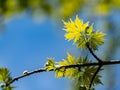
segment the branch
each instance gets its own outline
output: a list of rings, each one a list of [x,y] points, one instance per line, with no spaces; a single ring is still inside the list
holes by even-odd
[[[83,64],[78,63],[80,64],[76,64],[64,66],[58,67],[61,68],[65,67],[66,69],[69,68],[81,67],[94,66],[98,66],[103,65],[101,66],[106,65],[119,64],[120,64],[120,60],[114,60],[110,61],[102,61],[102,63],[96,62]],[[39,69],[29,72],[26,74],[21,75],[14,78],[9,82],[6,83],[6,87],[13,83],[14,82],[18,80],[33,74],[44,72],[48,71],[44,68],[39,68]],[[54,71],[52,68],[50,71]]]
[[[88,43],[86,43],[86,45],[91,54],[94,56],[94,59],[95,57],[98,62],[102,62],[102,60],[95,55],[91,48],[90,48]]]
[[[102,66],[101,64],[97,69],[92,78],[89,86],[89,90],[90,90],[91,87],[94,80],[96,76],[100,70]]]
[[[11,82],[6,83],[6,87],[13,83],[14,82],[20,79],[25,77],[36,73],[45,72],[47,70],[45,68],[42,68],[29,72],[26,74],[21,75],[14,78],[10,81]]]

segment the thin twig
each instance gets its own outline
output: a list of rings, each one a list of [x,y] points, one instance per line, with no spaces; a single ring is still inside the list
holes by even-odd
[[[90,90],[94,80],[96,76],[100,70],[102,66],[103,65],[99,65],[99,66],[94,74],[92,78],[89,86],[89,90]]]
[[[119,64],[120,64],[120,60],[114,60],[110,61],[102,61],[102,63],[96,62],[89,63],[83,64],[76,64],[64,66],[58,67],[60,68],[65,67],[66,69],[69,68],[81,67],[94,66],[98,66],[103,65],[101,66],[106,65]],[[6,83],[6,87],[13,83],[13,82],[18,81],[18,80],[33,74],[44,72],[48,71],[44,68],[39,68],[39,69],[26,73],[28,74],[23,74],[14,78],[9,82]],[[52,68],[50,71],[54,71]]]
[[[45,72],[47,70],[45,68],[42,68],[29,72],[26,74],[21,75],[14,78],[10,81],[11,82],[6,83],[6,87],[13,83],[14,82],[20,79],[25,77],[36,73]]]
[[[95,55],[91,48],[90,48],[88,43],[86,43],[86,45],[88,49],[90,52],[98,62],[102,62],[102,60]]]
[[[91,48],[90,48],[88,43],[86,43],[86,45],[88,49],[90,52],[98,62],[99,63],[99,67],[97,69],[95,73],[94,73],[89,86],[89,90],[90,90],[91,87],[96,76],[100,70],[103,64],[103,60],[102,60],[96,55],[94,53]]]

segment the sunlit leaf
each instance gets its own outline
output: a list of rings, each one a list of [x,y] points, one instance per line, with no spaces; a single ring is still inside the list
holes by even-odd
[[[64,66],[68,65],[75,64],[75,60],[73,56],[69,53],[67,53],[67,60],[63,59],[63,61],[62,62],[58,62],[56,63],[60,66]]]
[[[76,43],[78,48],[83,48],[85,51],[87,48],[86,44],[89,44],[90,48],[94,50],[97,50],[98,48],[98,46],[102,45],[104,42],[104,38],[103,38],[105,34],[101,32],[95,31],[94,32],[93,25],[94,24],[90,25],[89,24],[88,22],[84,23],[83,22],[83,21],[78,18],[78,17],[77,15],[75,21],[71,21],[73,20],[71,18],[70,21],[67,22],[63,21],[63,22],[65,26],[64,30],[66,31],[65,37],[68,41],[73,40],[74,43]]]
[[[8,69],[6,68],[0,68],[0,82],[3,81],[9,80],[7,79],[10,78],[10,73]]]
[[[71,20],[67,22],[63,21],[63,22],[65,26],[64,30],[66,31],[65,38],[68,40],[73,40],[75,44],[81,37],[82,33],[86,28],[87,26],[88,28],[88,22],[84,23],[83,22],[83,21],[78,18],[78,17],[77,15],[75,21],[73,21],[70,19]]]
[[[65,68],[63,67],[61,68],[56,68],[55,71],[56,78],[64,77],[65,72]]]
[[[46,70],[49,71],[55,68],[55,64],[53,59],[52,58],[48,58],[48,60],[46,64],[45,65]]]

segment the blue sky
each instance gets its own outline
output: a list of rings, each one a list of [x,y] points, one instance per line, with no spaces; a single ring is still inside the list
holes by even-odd
[[[26,70],[30,71],[38,68],[42,68],[46,62],[48,57],[52,57],[56,60],[54,61],[59,61],[66,57],[66,53],[69,52],[74,56],[79,56],[80,51],[77,49],[75,47],[72,43],[65,40],[64,35],[65,32],[62,30],[63,26],[61,25],[55,24],[55,21],[51,20],[52,19],[47,18],[43,21],[39,23],[36,23],[32,18],[32,17],[26,14],[20,17],[15,17],[13,18],[5,24],[5,29],[4,31],[0,33],[0,67],[6,67],[10,69],[11,73],[12,76],[15,77],[22,74],[24,70]],[[36,75],[29,76],[18,81],[13,83],[14,86],[16,86],[16,89],[14,90],[68,90],[69,84],[68,80],[64,78],[56,79],[54,73],[52,72],[43,72],[45,73],[34,74]],[[119,50],[116,54],[115,59],[119,59]],[[97,88],[104,89],[105,89],[104,85]],[[119,66],[120,65],[116,66],[118,71],[116,72],[119,72]],[[119,79],[119,73],[117,73],[117,79]],[[118,81],[116,85],[119,86],[119,81]],[[116,68],[114,69],[113,67],[113,70],[116,70]],[[118,17],[116,20],[118,21]],[[118,89],[117,89],[115,90],[120,90]]]
[[[72,44],[68,43],[69,42],[64,39],[64,31],[61,29],[64,27],[58,28],[57,29],[56,23],[51,20],[48,18],[44,20],[44,21],[40,23],[36,23],[29,15],[25,15],[21,17],[17,17],[13,18],[5,24],[5,29],[0,35],[0,66],[9,68],[11,72],[11,75],[14,77],[22,74],[24,70],[28,70],[29,71],[39,68],[43,67],[47,60],[45,60],[49,57],[53,57],[56,61],[59,61],[65,58],[67,51],[76,51],[72,53],[75,54],[78,52]],[[63,79],[56,79],[54,73],[52,72],[48,72],[46,73],[42,73],[24,78],[13,84],[14,85],[17,87],[16,90],[66,90],[68,86],[67,79],[61,78]]]

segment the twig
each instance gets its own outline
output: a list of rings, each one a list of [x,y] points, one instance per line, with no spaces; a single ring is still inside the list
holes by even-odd
[[[29,72],[26,74],[21,75],[14,78],[10,81],[11,82],[6,83],[6,87],[13,83],[14,82],[20,79],[25,77],[36,73],[45,72],[47,70],[45,68],[42,68]]]
[[[103,65],[99,65],[99,66],[94,74],[92,78],[89,86],[89,90],[90,90],[94,80],[96,76],[100,70],[102,66]]]
[[[91,48],[90,48],[88,43],[86,43],[86,45],[88,49],[90,52],[98,62],[102,62],[102,60],[95,55]]]
[[[90,52],[98,62],[99,64],[99,66],[94,74],[92,78],[89,86],[89,90],[90,90],[91,87],[94,80],[96,76],[100,70],[104,63],[103,64],[103,60],[102,60],[96,55],[94,53],[91,48],[90,48],[88,43],[86,43],[86,45],[88,49]]]
[[[82,64],[76,64],[64,66],[58,67],[60,68],[65,67],[66,69],[69,68],[81,67],[94,66],[98,66],[103,65],[101,66],[106,65],[119,64],[120,64],[120,60],[113,60],[111,61],[102,61],[102,63],[97,62]],[[30,72],[29,72],[26,74],[21,75],[14,78],[9,82],[6,83],[6,87],[13,83],[14,82],[18,80],[33,74],[44,72],[48,71],[44,68],[41,68]],[[50,71],[54,71],[52,68]]]

